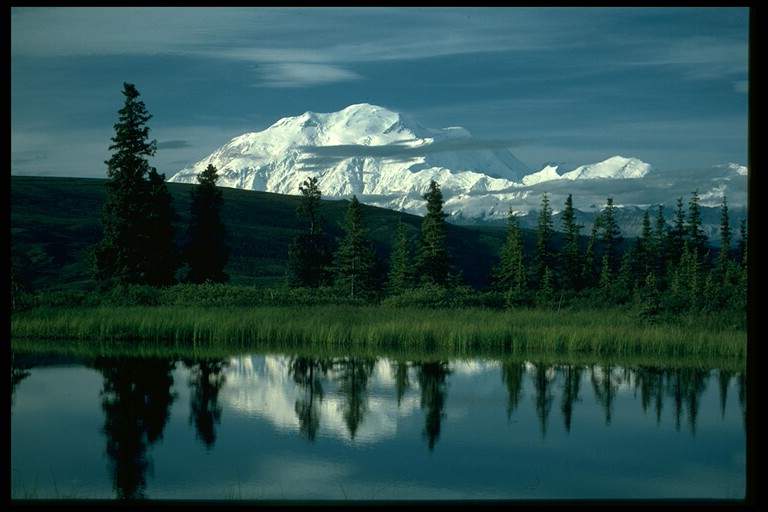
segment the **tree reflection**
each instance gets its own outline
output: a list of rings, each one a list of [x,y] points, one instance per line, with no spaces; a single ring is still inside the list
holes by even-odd
[[[19,384],[31,374],[28,367],[19,363],[14,353],[11,353],[11,407],[13,407],[16,389]]]
[[[620,383],[614,380],[614,369],[611,365],[597,367],[591,367],[591,381],[596,401],[604,408],[605,418],[605,424],[610,425],[612,418],[612,409],[614,400]]]
[[[720,369],[718,372],[718,376],[719,394],[721,414],[721,418],[724,418],[727,402],[728,389],[731,381],[733,377],[733,372],[726,370]]]
[[[570,433],[571,427],[574,402],[579,401],[579,396],[583,367],[574,365],[567,365],[563,367],[563,385],[561,405],[561,410],[563,414],[564,424],[566,432]]]
[[[508,421],[512,414],[518,407],[522,396],[523,380],[525,373],[525,366],[523,362],[519,361],[504,361],[501,366],[501,378],[507,390],[507,406],[506,411]]]
[[[426,409],[425,424],[423,433],[427,440],[429,450],[432,451],[440,435],[442,419],[444,418],[444,411],[447,392],[446,378],[451,372],[447,361],[416,362],[417,377],[421,393],[421,400],[420,405],[422,409]]]
[[[410,384],[408,371],[409,369],[407,361],[402,360],[394,361],[394,376],[396,387],[397,406],[399,407],[406,392],[410,388]]]
[[[660,424],[661,414],[663,407],[664,379],[664,372],[658,368],[646,367],[641,366],[635,370],[635,393],[639,387],[641,398],[641,407],[646,414],[652,400],[653,399],[657,425]]]
[[[340,383],[339,392],[345,396],[343,416],[351,437],[354,438],[367,410],[367,384],[375,365],[375,358],[348,357],[336,360],[333,365],[336,375],[336,380]]]
[[[190,410],[189,423],[195,425],[196,435],[202,442],[207,449],[212,448],[216,440],[216,426],[220,423],[222,408],[218,401],[219,393],[225,382],[226,377],[222,372],[227,365],[225,360],[204,360],[202,361],[185,361],[185,365],[190,371],[189,381],[190,397]]]
[[[148,447],[161,439],[175,396],[172,392],[173,380],[172,371],[175,365],[172,361],[157,359],[126,359],[98,358],[92,366],[103,375],[103,386],[100,394],[105,420],[103,431],[107,437],[106,452],[110,463],[114,489],[118,498],[123,499],[143,498],[146,485],[146,474],[151,464],[147,454]]]
[[[323,398],[323,391],[321,379],[326,375],[332,364],[331,359],[324,359],[298,356],[291,359],[289,365],[289,371],[293,380],[302,390],[303,394],[296,400],[295,409],[299,423],[300,433],[310,441],[314,441],[320,424],[320,415],[319,404]]]
[[[667,387],[668,393],[673,398],[675,421],[675,427],[678,432],[680,427],[682,412],[685,407],[687,414],[689,428],[692,434],[695,434],[696,425],[701,397],[706,388],[709,371],[696,368],[679,368],[677,369],[669,370],[669,376],[667,380]]]
[[[551,377],[548,374],[549,367],[542,363],[534,363],[534,374],[533,378],[535,393],[535,403],[536,413],[539,420],[542,437],[546,437],[548,418],[554,398],[550,384]]]
[[[743,425],[746,430],[746,417],[747,413],[746,394],[746,372],[740,372],[737,379],[738,397],[739,402],[742,413],[743,421]]]

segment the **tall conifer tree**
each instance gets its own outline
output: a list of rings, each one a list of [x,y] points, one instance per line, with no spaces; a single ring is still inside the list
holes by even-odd
[[[398,294],[403,292],[412,287],[413,281],[409,243],[405,224],[399,219],[396,233],[396,237],[390,258],[390,268],[388,278],[388,291],[392,294]]]
[[[678,197],[674,214],[674,222],[668,237],[668,260],[670,264],[675,265],[679,260],[682,254],[685,237],[685,216],[683,206],[683,197]]]
[[[522,302],[525,294],[527,279],[524,258],[524,251],[522,235],[517,218],[510,207],[508,215],[508,223],[507,236],[501,250],[499,265],[494,270],[493,274],[494,286],[501,291],[505,292],[507,297],[507,305],[512,305]]]
[[[175,242],[175,233],[173,225],[175,214],[172,203],[172,198],[165,183],[165,174],[158,174],[154,168],[149,170],[148,193],[147,228],[149,237],[153,242],[152,250],[147,252],[148,260],[147,284],[159,286],[172,284],[175,280],[175,272],[179,265],[179,257]]]
[[[539,284],[542,282],[545,268],[550,268],[550,273],[554,265],[554,258],[552,245],[553,231],[553,225],[552,212],[549,201],[548,194],[544,193],[542,197],[538,220],[536,255],[536,277]]]
[[[655,238],[652,231],[649,210],[646,209],[643,216],[642,226],[640,235],[636,240],[634,248],[632,252],[633,258],[633,278],[638,282],[642,282],[647,274],[655,270],[653,261],[654,257],[654,242]]]
[[[427,213],[422,221],[420,243],[417,258],[417,265],[422,281],[444,286],[447,282],[450,268],[449,256],[446,245],[447,230],[445,220],[446,214],[442,211],[443,203],[443,197],[439,185],[432,179],[428,192],[422,195],[427,202]]]
[[[561,220],[562,224],[562,229],[565,235],[565,244],[563,250],[563,283],[568,288],[575,289],[579,287],[582,267],[581,256],[579,246],[579,233],[583,226],[577,224],[575,217],[575,211],[573,205],[572,195],[570,193],[566,200]]]
[[[602,240],[604,255],[608,257],[608,264],[611,272],[615,272],[618,268],[619,254],[619,247],[622,241],[621,231],[616,220],[616,208],[613,203],[613,199],[609,196],[605,207],[601,213],[602,235]]]
[[[703,229],[701,215],[698,191],[693,191],[689,203],[689,207],[687,223],[687,228],[688,240],[690,244],[690,249],[696,253],[699,258],[704,258],[706,253],[707,237]]]
[[[344,294],[353,299],[366,296],[373,292],[373,271],[375,260],[375,255],[371,243],[366,237],[366,231],[363,224],[362,207],[354,194],[348,208],[344,228],[345,234],[335,254],[335,284],[342,290]]]
[[[589,241],[586,250],[584,258],[582,271],[581,273],[583,286],[589,288],[595,287],[597,285],[597,281],[595,272],[596,262],[596,257],[595,253],[598,240],[598,234],[600,223],[600,217],[598,216],[593,224]]]
[[[663,205],[658,205],[654,229],[654,243],[653,245],[655,253],[654,259],[655,263],[654,272],[659,278],[665,273],[668,250],[667,226],[663,211]],[[654,286],[658,283],[654,282]]]
[[[191,191],[190,222],[188,232],[188,244],[186,250],[186,255],[189,268],[188,280],[194,283],[213,282],[228,282],[228,276],[224,269],[229,257],[229,250],[226,240],[226,231],[221,219],[222,191],[215,185],[219,178],[218,171],[214,165],[209,164],[205,170],[197,176],[198,185]]]
[[[125,98],[124,105],[118,112],[118,122],[114,124],[115,135],[111,139],[113,144],[108,147],[113,153],[107,163],[107,192],[102,214],[103,236],[95,250],[95,275],[102,284],[134,283],[145,284],[165,284],[173,280],[174,264],[170,201],[163,181],[147,161],[156,153],[156,140],[149,140],[149,128],[146,124],[151,118],[135,86],[124,82],[122,93]],[[154,254],[159,246],[161,254]]]
[[[292,286],[317,287],[328,283],[330,275],[329,268],[332,262],[332,256],[321,226],[322,220],[319,211],[321,192],[318,186],[316,177],[310,177],[299,186],[301,201],[297,209],[297,214],[305,223],[305,231],[294,238],[289,246],[288,257],[288,281]]]
[[[730,259],[731,239],[731,233],[727,203],[727,199],[724,194],[721,206],[720,242],[719,265],[718,263],[720,274],[724,277],[728,269]]]

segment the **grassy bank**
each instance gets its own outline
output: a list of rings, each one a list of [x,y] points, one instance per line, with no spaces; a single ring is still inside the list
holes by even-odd
[[[555,353],[539,351],[514,352],[492,347],[482,346],[467,350],[451,348],[430,349],[400,346],[388,347],[353,346],[347,347],[330,346],[319,349],[310,343],[285,346],[277,343],[264,343],[256,347],[244,347],[228,343],[188,345],[184,343],[143,341],[122,342],[90,340],[63,340],[13,339],[11,345],[14,355],[17,359],[30,358],[35,361],[62,358],[67,361],[84,361],[96,358],[128,358],[186,360],[224,360],[245,355],[285,355],[328,359],[353,357],[366,358],[384,358],[397,361],[470,360],[496,361],[501,363],[527,361],[553,365],[596,365],[626,367],[720,369],[738,372],[745,371],[745,358],[727,356],[627,354],[623,355],[576,353]]]
[[[429,309],[382,307],[340,306],[207,308],[179,306],[128,307],[101,307],[90,308],[36,308],[14,314],[11,320],[12,339],[81,340],[104,343],[149,342],[191,347],[224,346],[230,349],[264,346],[292,347],[311,344],[315,348],[349,348],[388,349],[401,347],[428,352],[447,350],[465,353],[485,348],[505,353],[535,352],[608,356],[646,355],[653,356],[744,357],[746,350],[746,332],[729,316],[685,316],[666,321],[647,323],[620,310],[549,311],[545,310],[496,311],[485,309]]]

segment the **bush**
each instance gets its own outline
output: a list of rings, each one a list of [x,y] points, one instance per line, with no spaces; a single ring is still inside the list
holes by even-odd
[[[99,305],[122,306],[153,306],[161,304],[160,297],[161,290],[152,286],[144,285],[118,285],[101,294],[96,298]]]
[[[382,301],[382,305],[396,307],[417,307],[438,308],[473,307],[504,308],[505,296],[499,292],[478,292],[467,286],[445,287],[430,284],[426,284],[414,289],[411,289],[397,295],[390,296]]]
[[[16,303],[16,309],[26,309],[34,307],[72,307],[86,305],[90,305],[87,300],[88,296],[87,292],[77,291],[46,291],[33,294],[24,293],[18,296]]]

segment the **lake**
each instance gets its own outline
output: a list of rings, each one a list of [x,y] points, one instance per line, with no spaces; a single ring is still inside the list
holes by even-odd
[[[12,353],[11,490],[13,498],[288,499],[324,500],[430,499],[689,498],[744,499],[746,482],[745,381],[743,371],[723,366],[553,362],[511,356],[433,360],[367,356],[332,357],[254,352],[217,359],[114,357],[76,357],[47,354]]]

